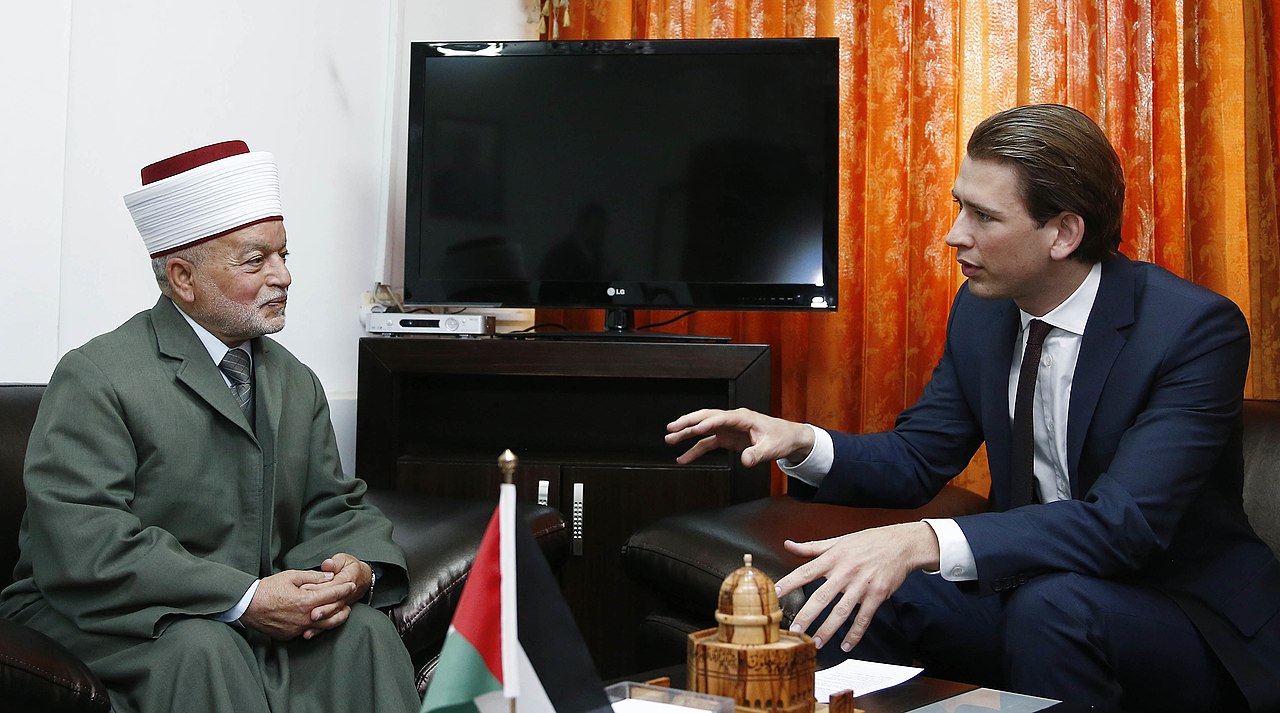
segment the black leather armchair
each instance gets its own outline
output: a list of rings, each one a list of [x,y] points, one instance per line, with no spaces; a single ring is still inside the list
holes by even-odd
[[[777,579],[803,562],[780,547],[785,537],[800,541],[832,537],[852,531],[928,517],[948,517],[986,510],[986,498],[948,485],[930,504],[915,510],[852,508],[807,502],[787,495],[761,499],[706,512],[682,514],[656,521],[633,533],[623,548],[623,563],[629,575],[660,602],[643,622],[638,643],[641,667],[656,669],[685,661],[687,633],[716,626],[714,618],[720,584],[729,573],[742,566],[743,553],[752,553],[754,566]],[[1253,527],[1274,551],[1280,554],[1280,401],[1246,400],[1244,408],[1244,505]],[[802,594],[794,591],[781,601],[784,623],[789,623],[803,604]]]
[[[480,540],[495,506],[495,502],[432,499],[386,491],[370,491],[368,499],[385,513],[394,525],[394,538],[405,550],[410,576],[410,593],[405,602],[389,611],[415,664],[419,692],[425,691]],[[85,665],[60,644],[21,624],[0,618],[0,711],[109,711],[110,703],[106,687]],[[45,386],[0,384],[0,586],[7,586],[18,557],[18,532],[26,501],[22,475],[25,450]],[[517,511],[532,531],[554,569],[567,557],[569,541],[564,521],[555,509],[521,503]]]

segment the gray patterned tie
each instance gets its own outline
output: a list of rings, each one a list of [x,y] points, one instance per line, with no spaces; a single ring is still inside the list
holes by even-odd
[[[248,355],[242,349],[234,348],[228,351],[219,364],[221,370],[231,382],[231,390],[238,403],[247,416],[251,414],[252,389],[250,363]]]

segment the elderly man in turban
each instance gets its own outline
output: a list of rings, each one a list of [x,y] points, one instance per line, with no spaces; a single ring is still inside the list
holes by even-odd
[[[264,336],[283,329],[290,280],[275,158],[234,140],[190,151],[143,168],[142,188],[124,198],[147,247],[162,295],[154,306],[62,358],[46,390],[28,449],[24,476],[28,500],[15,583],[0,594],[0,615],[18,620],[66,644],[108,685],[115,711],[410,711],[418,708],[412,665],[391,621],[376,609],[397,603],[408,591],[403,554],[390,538],[390,522],[363,501],[364,482],[343,477],[324,391],[315,375],[279,344]]]

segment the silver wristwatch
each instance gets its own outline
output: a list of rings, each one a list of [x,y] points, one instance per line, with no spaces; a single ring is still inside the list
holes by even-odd
[[[366,593],[364,600],[366,604],[372,605],[374,590],[377,578],[376,572],[370,564],[371,576],[370,584]]]

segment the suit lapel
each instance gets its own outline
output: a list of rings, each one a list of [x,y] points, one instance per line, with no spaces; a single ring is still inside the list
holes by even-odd
[[[177,369],[176,379],[188,387],[214,410],[244,430],[250,437],[254,437],[253,430],[205,348],[176,307],[167,297],[161,297],[151,311],[151,319],[155,330],[158,348],[161,354],[181,362]]]
[[[1009,380],[1014,348],[1020,327],[1019,311],[1012,302],[1005,302],[1002,309],[993,321],[991,333],[986,340],[988,353],[983,360],[981,391],[983,395],[983,421],[989,467],[992,478],[992,495],[999,498],[997,506],[1003,508],[1008,495],[1011,424],[1009,412]]]
[[[1127,330],[1134,322],[1136,294],[1133,264],[1121,254],[1104,262],[1099,289],[1085,329],[1072,383],[1067,430],[1067,451],[1068,471],[1074,498],[1080,498],[1093,483],[1082,483],[1079,466],[1084,441],[1111,368],[1127,340]]]
[[[272,449],[268,444],[269,439],[274,444],[274,435],[278,429],[280,414],[283,402],[283,385],[279,379],[279,369],[270,368],[275,360],[274,350],[280,348],[273,342],[264,338],[253,339],[255,399],[255,424],[265,455],[269,455],[269,460],[274,460]]]

